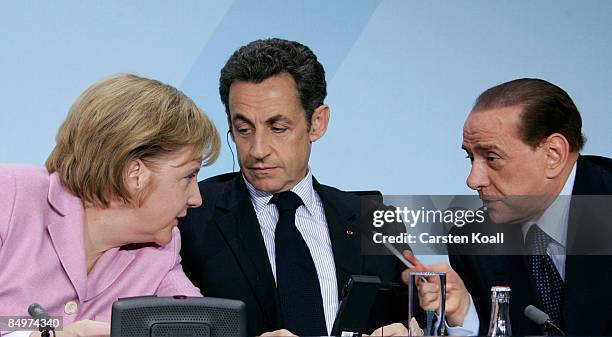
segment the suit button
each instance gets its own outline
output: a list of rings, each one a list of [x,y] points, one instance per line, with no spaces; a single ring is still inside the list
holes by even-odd
[[[74,314],[76,313],[78,309],[78,305],[76,301],[70,301],[65,304],[64,310],[66,314]]]

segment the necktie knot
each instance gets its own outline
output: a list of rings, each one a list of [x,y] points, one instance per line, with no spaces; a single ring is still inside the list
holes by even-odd
[[[274,194],[269,203],[275,204],[279,212],[279,213],[285,211],[290,211],[294,212],[299,206],[303,205],[302,199],[295,193],[291,191],[286,191]]]
[[[525,243],[527,251],[532,255],[545,255],[547,250],[548,245],[552,240],[537,224],[533,224],[529,229],[525,239]]]

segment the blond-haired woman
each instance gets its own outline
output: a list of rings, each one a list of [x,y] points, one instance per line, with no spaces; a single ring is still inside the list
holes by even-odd
[[[176,225],[188,208],[199,206],[202,202],[197,184],[197,174],[201,166],[213,163],[219,152],[219,136],[213,124],[194,102],[175,88],[157,81],[122,73],[103,79],[90,87],[78,97],[57,134],[57,144],[46,163],[46,169],[22,165],[0,165],[0,316],[26,316],[29,303],[37,302],[47,309],[51,316],[62,316],[64,328],[58,335],[77,336],[108,333],[112,303],[120,297],[158,294],[199,296],[201,292],[185,277],[180,264],[180,238]]]

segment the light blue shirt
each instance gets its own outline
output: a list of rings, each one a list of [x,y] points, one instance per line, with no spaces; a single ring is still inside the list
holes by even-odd
[[[544,212],[540,218],[535,221],[528,222],[522,225],[523,240],[525,239],[528,231],[533,224],[537,224],[546,234],[552,238],[551,242],[547,245],[547,253],[551,258],[562,279],[565,280],[565,266],[566,252],[567,234],[571,196],[576,174],[576,164],[574,164],[572,171],[559,195]]]

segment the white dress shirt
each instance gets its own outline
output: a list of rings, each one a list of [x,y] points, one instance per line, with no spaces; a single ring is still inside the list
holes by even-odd
[[[525,240],[527,234],[532,225],[537,224],[539,228],[552,238],[547,247],[547,253],[551,258],[562,279],[565,280],[565,268],[566,252],[567,234],[570,206],[572,191],[575,179],[576,169],[576,164],[574,164],[572,171],[559,195],[545,211],[540,218],[535,221],[528,222],[522,225],[522,229],[523,239]]]
[[[331,242],[323,205],[318,194],[313,188],[313,177],[309,168],[307,175],[295,186],[291,190],[301,198],[304,204],[296,210],[295,219],[296,225],[310,251],[316,269],[322,296],[324,313],[328,335],[331,332],[339,304],[336,271]],[[257,216],[272,271],[276,281],[275,244],[275,229],[279,216],[276,206],[268,203],[274,194],[255,189],[243,176]]]

